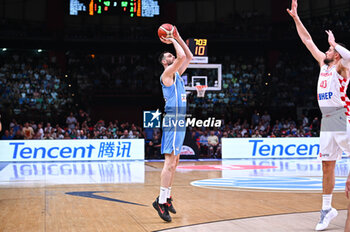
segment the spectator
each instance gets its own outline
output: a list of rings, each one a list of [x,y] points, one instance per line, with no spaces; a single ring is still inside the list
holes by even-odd
[[[22,130],[18,130],[15,134],[14,139],[17,140],[21,140],[25,139],[23,133],[23,131]]]
[[[53,140],[54,139],[51,133],[49,132],[45,132],[45,134],[43,138],[43,139],[48,140]]]
[[[261,118],[263,124],[265,128],[269,127],[267,126],[270,125],[271,118],[267,111],[264,111],[264,114]]]
[[[142,138],[140,132],[138,131],[133,131],[133,135],[134,137],[133,138],[137,139]]]
[[[63,139],[71,139],[71,138],[68,132],[65,132],[64,135]]]
[[[313,137],[314,136],[318,136],[320,128],[320,123],[318,119],[318,117],[315,117],[313,121],[312,122],[312,126],[311,124],[312,130]]]
[[[26,121],[25,126],[22,130],[24,137],[24,139],[32,139],[34,135],[34,131],[32,127],[28,125],[30,124],[27,122]]]
[[[67,116],[66,123],[69,129],[74,129],[77,123],[77,121],[73,114],[73,113],[72,111],[68,117]]]
[[[260,130],[255,130],[255,133],[251,136],[254,138],[261,138],[262,137],[259,131]]]
[[[44,131],[42,127],[42,123],[40,123],[38,124],[37,133],[37,137],[36,135],[37,138],[35,139],[43,139],[44,137]]]
[[[85,130],[77,130],[77,139],[87,139],[86,133]]]
[[[44,127],[44,132],[47,133],[52,133],[53,131],[52,132],[53,128],[51,127],[51,123],[48,122],[45,128]]]
[[[152,140],[149,144],[151,148],[150,151],[151,149],[151,154],[153,154],[153,157],[160,159],[161,157],[160,149],[161,147],[161,140],[159,136],[160,135],[155,134]]]
[[[5,132],[3,136],[2,137],[3,140],[11,140],[15,137],[14,136],[10,134],[9,130],[5,130]]]
[[[208,145],[209,157],[216,158],[217,158],[217,151],[219,143],[219,138],[216,136],[214,131],[211,131],[210,134],[210,136],[208,136],[207,141],[208,141]]]
[[[15,135],[17,131],[21,129],[20,126],[14,118],[10,124],[10,128],[13,128],[14,132]]]
[[[303,121],[302,122],[302,126],[304,127],[308,126],[309,122],[308,118],[303,114],[302,117]]]
[[[199,139],[200,147],[200,151],[201,155],[206,154],[207,156],[208,152],[208,138],[206,130],[205,132],[202,132],[202,134]]]
[[[260,121],[260,117],[258,112],[256,111],[258,110],[254,110],[254,114],[253,114],[251,119],[251,123],[253,126],[257,126],[258,125]]]
[[[128,131],[129,130],[124,130],[124,132],[122,136],[121,135],[120,139],[130,139],[130,135]]]
[[[276,136],[273,131],[272,133],[271,131],[271,135],[267,136],[270,138],[276,138]]]
[[[77,121],[81,124],[85,121],[87,120],[88,116],[88,114],[81,109],[80,109],[77,117]]]

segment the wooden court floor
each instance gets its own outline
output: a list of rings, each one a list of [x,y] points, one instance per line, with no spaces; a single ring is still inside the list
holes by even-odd
[[[101,184],[59,185],[47,185],[40,183],[34,183],[27,185],[13,183],[0,185],[0,231],[22,231],[29,232],[60,231],[93,232],[98,231],[102,232],[121,231],[154,231],[203,223],[271,215],[279,215],[319,211],[321,206],[321,192],[303,192],[279,191],[275,192],[254,190],[229,190],[205,188],[192,186],[190,183],[195,180],[223,177],[221,171],[214,170],[208,171],[199,170],[179,171],[176,174],[172,193],[177,214],[172,215],[173,222],[169,223],[163,222],[151,205],[159,193],[160,172],[163,164],[159,162],[153,162],[145,164],[145,170],[144,183],[124,184]],[[336,192],[333,196],[333,206],[339,210],[345,210],[349,202],[345,197],[344,192]],[[207,162],[193,162],[193,165],[201,164],[220,165],[221,161]],[[229,228],[220,227],[218,231],[236,231]],[[303,231],[298,229],[287,229],[282,231]],[[317,223],[318,217],[311,223]],[[94,198],[88,197],[92,195],[96,196]]]

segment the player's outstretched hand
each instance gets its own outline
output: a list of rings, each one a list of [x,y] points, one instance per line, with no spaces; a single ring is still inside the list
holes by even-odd
[[[331,46],[335,47],[336,45],[335,39],[334,35],[331,30],[326,31],[328,30],[324,31],[328,34],[328,41],[330,45]]]
[[[287,13],[288,12],[290,16],[294,18],[298,16],[297,9],[298,5],[297,0],[292,0],[291,9],[287,9]]]
[[[349,199],[350,185],[350,175],[349,175],[346,182],[345,189],[345,193],[347,198]]]
[[[172,44],[174,42],[174,38],[169,38],[161,37],[160,40],[164,43],[168,44]]]

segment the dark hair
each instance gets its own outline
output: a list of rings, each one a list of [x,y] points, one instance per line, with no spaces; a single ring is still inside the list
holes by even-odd
[[[158,60],[161,65],[162,63],[162,59],[163,61],[164,55],[166,53],[170,53],[168,51],[164,51],[164,52],[162,52],[159,56]]]

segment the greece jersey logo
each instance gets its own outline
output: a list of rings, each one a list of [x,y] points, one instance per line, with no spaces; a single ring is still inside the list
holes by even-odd
[[[160,128],[161,126],[161,116],[160,118],[161,112],[160,114],[159,109],[156,110],[158,111],[144,111],[143,114],[143,124],[144,128]]]

